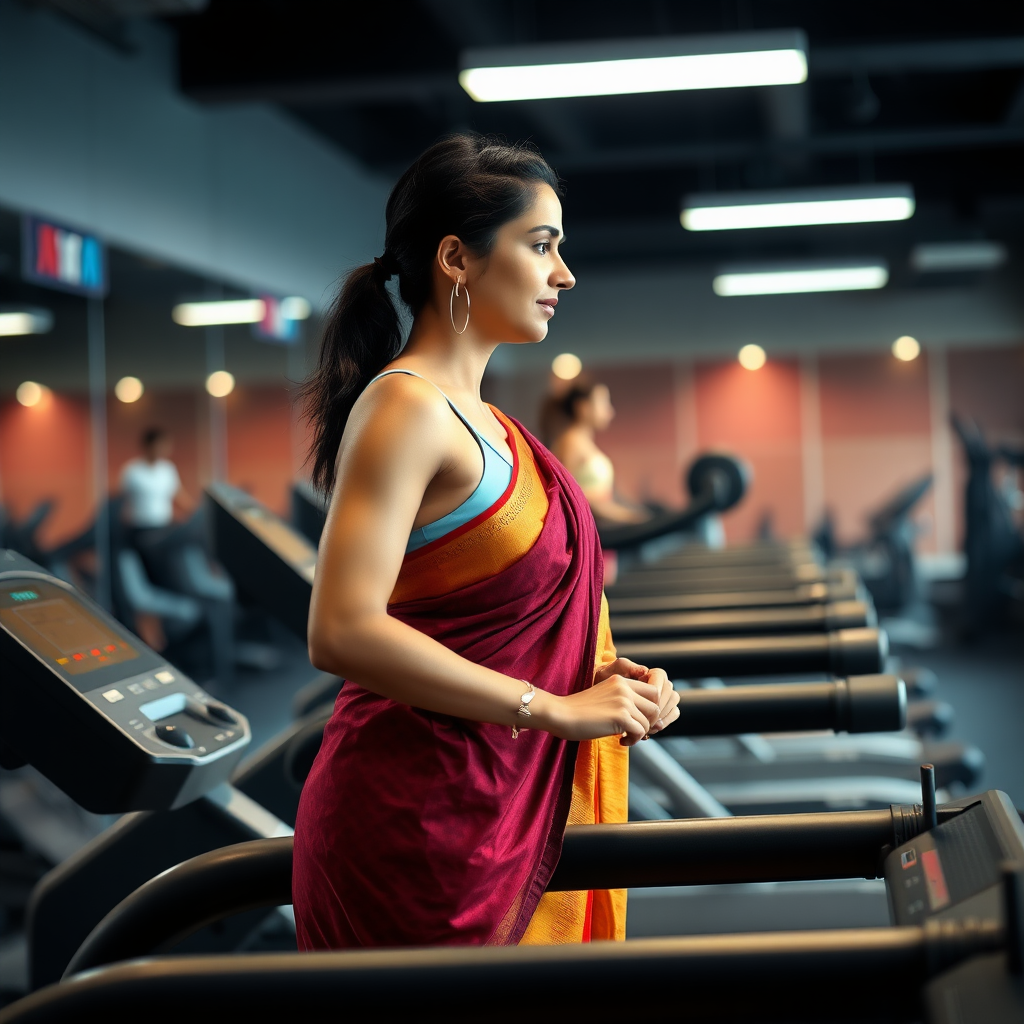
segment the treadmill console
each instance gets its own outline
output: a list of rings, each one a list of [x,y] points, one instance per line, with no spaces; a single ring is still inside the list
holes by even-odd
[[[941,809],[943,820],[934,828],[895,849],[886,859],[884,871],[893,922],[897,925],[919,925],[929,918],[960,920],[968,918],[1002,919],[1002,879],[1000,865],[1007,861],[1024,865],[1024,825],[1006,794],[992,790],[981,795],[944,804]]]
[[[244,716],[218,702],[73,587],[17,553],[0,550],[0,701],[0,760],[9,766],[29,762],[86,809],[102,814],[173,808],[189,802],[229,778],[252,736]]]
[[[242,593],[255,603],[268,610],[305,642],[310,599],[317,558],[317,548],[304,536],[247,493],[229,485],[215,484],[207,488],[217,559],[229,572]]]

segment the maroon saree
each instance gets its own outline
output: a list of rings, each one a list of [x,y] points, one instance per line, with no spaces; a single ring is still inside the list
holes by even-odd
[[[348,682],[341,692],[301,798],[295,833],[293,892],[299,949],[448,944],[515,944],[521,939],[557,863],[570,802],[577,746],[541,731],[526,730],[513,742],[509,727],[467,721],[398,704]],[[500,501],[457,535],[443,538],[407,556],[388,612],[470,660],[563,696],[592,685],[602,597],[602,562],[593,517],[581,490],[562,466],[519,425],[503,417],[515,459],[512,482]],[[516,551],[517,536],[530,544]]]

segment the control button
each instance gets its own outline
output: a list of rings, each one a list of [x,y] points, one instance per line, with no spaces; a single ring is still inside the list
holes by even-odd
[[[140,694],[144,692],[142,684],[138,683],[130,683],[127,687],[129,691],[135,694]]]
[[[164,684],[168,684],[174,681],[174,676],[171,671],[163,670],[154,674],[159,683]]]
[[[154,690],[158,688],[158,684],[152,679],[145,679],[142,685],[149,690]]]
[[[183,730],[173,725],[167,724],[158,724],[155,728],[155,732],[156,738],[164,742],[177,747],[186,749],[190,749],[195,745],[191,736]]]
[[[237,718],[226,706],[216,703],[208,702],[205,706],[210,717],[221,723],[232,725],[237,724]]]
[[[108,702],[115,703],[124,699],[124,695],[117,689],[112,689],[104,692],[102,695]]]
[[[224,733],[217,733],[214,737],[214,741],[220,742],[224,741],[225,737]]]

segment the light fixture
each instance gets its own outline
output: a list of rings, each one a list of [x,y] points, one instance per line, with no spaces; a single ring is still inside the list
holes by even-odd
[[[914,338],[910,336],[901,336],[893,342],[891,349],[894,356],[900,361],[909,362],[914,360],[919,356],[921,349],[920,343]]]
[[[888,280],[888,269],[884,260],[862,260],[801,262],[789,261],[723,267],[713,281],[713,290],[720,296],[737,296],[878,289],[884,287]]]
[[[132,376],[124,376],[116,384],[114,389],[116,397],[123,403],[128,404],[133,403],[140,399],[144,392],[144,386],[139,378]]]
[[[16,397],[18,402],[25,407],[33,407],[39,405],[44,399],[50,395],[50,389],[45,386],[33,381],[25,381],[19,385],[16,391]]]
[[[311,313],[311,305],[307,299],[299,296],[290,296],[281,300],[280,305],[281,314],[284,319],[297,321],[307,319]]]
[[[206,383],[206,390],[212,397],[219,398],[225,397],[233,391],[235,386],[235,378],[230,372],[223,370],[213,371],[207,378]]]
[[[961,271],[978,271],[994,269],[1002,265],[1007,260],[1007,248],[1000,243],[984,240],[979,241],[923,243],[914,247],[911,253],[910,262],[913,269],[921,273]]]
[[[582,363],[578,356],[570,353],[564,353],[555,357],[552,363],[552,371],[555,376],[563,380],[571,380],[578,376],[582,369]]]
[[[766,354],[764,349],[759,345],[751,343],[743,346],[738,353],[738,360],[741,366],[748,370],[753,371],[757,370],[764,366],[766,362]]]
[[[241,299],[239,300],[217,300],[180,303],[173,308],[172,317],[175,322],[184,326],[209,326],[233,324],[259,323],[265,315],[265,302],[261,299]]]
[[[461,56],[460,85],[477,102],[542,99],[795,84],[807,80],[806,35],[802,30],[777,31],[560,44],[466,50]]]
[[[0,307],[0,336],[14,336],[46,333],[52,329],[53,323],[53,315],[49,310],[33,307],[26,307],[10,308]]]
[[[913,188],[907,184],[872,185],[750,192],[695,194],[686,197],[680,219],[684,228],[691,231],[724,230],[906,220],[913,215],[915,208]]]

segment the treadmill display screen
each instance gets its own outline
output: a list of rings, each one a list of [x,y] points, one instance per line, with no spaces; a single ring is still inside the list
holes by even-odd
[[[68,591],[43,581],[32,581],[30,585],[22,580],[10,583],[0,583],[0,624],[66,677],[81,676],[140,658],[140,651],[86,608]],[[92,689],[92,682],[83,689]]]

